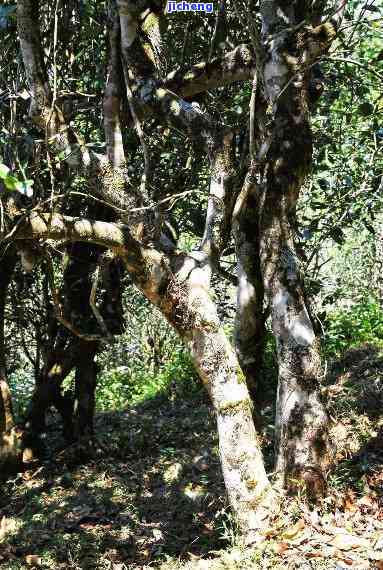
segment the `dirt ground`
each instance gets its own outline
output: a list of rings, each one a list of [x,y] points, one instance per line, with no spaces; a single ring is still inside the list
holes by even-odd
[[[338,447],[336,467],[329,479],[329,494],[320,506],[310,506],[303,493],[297,498],[283,497],[263,541],[255,547],[241,547],[227,504],[219,464],[214,418],[204,392],[174,393],[169,398],[159,397],[122,412],[98,414],[96,421],[97,445],[93,458],[81,458],[76,447],[58,451],[56,418],[52,418],[47,441],[57,448],[47,459],[4,484],[0,490],[0,567],[8,570],[25,568],[74,569],[132,569],[159,568],[163,570],[232,569],[383,569],[383,350],[371,344],[347,351],[343,359],[331,365],[327,392],[333,424],[333,437]],[[264,413],[265,427],[264,448],[270,465],[272,444],[272,411]]]

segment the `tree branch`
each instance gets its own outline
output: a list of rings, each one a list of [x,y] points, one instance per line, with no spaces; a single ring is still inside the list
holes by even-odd
[[[191,97],[199,93],[212,89],[225,86],[237,81],[244,81],[252,78],[256,68],[254,55],[249,45],[245,44],[241,44],[231,51],[222,56],[214,58],[209,62],[202,62],[194,65],[187,69],[182,69],[174,71],[168,74],[164,81],[164,86],[171,91],[173,91],[183,97]]]

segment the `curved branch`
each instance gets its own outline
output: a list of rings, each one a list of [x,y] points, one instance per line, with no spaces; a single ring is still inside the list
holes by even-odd
[[[241,44],[231,51],[222,56],[214,58],[209,62],[202,62],[194,65],[187,69],[182,69],[174,71],[168,74],[164,81],[164,86],[168,89],[175,92],[183,97],[191,97],[202,92],[212,89],[225,86],[237,81],[244,81],[252,78],[256,67],[254,55],[249,45],[245,44]]]

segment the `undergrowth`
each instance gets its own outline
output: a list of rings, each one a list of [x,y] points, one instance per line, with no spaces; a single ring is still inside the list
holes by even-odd
[[[340,356],[346,350],[366,342],[383,345],[383,312],[376,300],[372,298],[368,298],[365,302],[360,302],[351,306],[350,308],[338,308],[328,312],[324,328],[325,330],[323,338],[323,352],[325,356],[330,357]]]

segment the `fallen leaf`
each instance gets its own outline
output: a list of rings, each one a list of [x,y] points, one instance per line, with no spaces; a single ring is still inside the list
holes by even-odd
[[[337,555],[337,559],[349,566],[353,566],[352,565],[354,561],[352,559]]]
[[[343,500],[343,508],[348,511],[354,512],[358,509],[356,505],[355,499],[355,495],[352,491],[348,491],[346,494],[345,498]]]
[[[320,550],[312,550],[310,551],[305,553],[305,556],[309,558],[324,558],[325,556],[325,554]]]
[[[287,550],[289,549],[289,544],[285,542],[280,542],[282,543],[277,543],[273,545],[273,549],[276,554],[282,554]]]
[[[349,550],[362,547],[367,548],[370,546],[369,541],[366,540],[354,535],[347,533],[339,533],[328,543],[342,550]]]
[[[300,519],[294,526],[287,530],[282,534],[282,538],[287,539],[291,539],[295,537],[300,532],[305,528],[305,524],[303,520],[304,519]]]
[[[25,558],[26,563],[30,566],[41,566],[41,561],[42,563],[41,557],[40,557],[37,555],[26,555]]]

